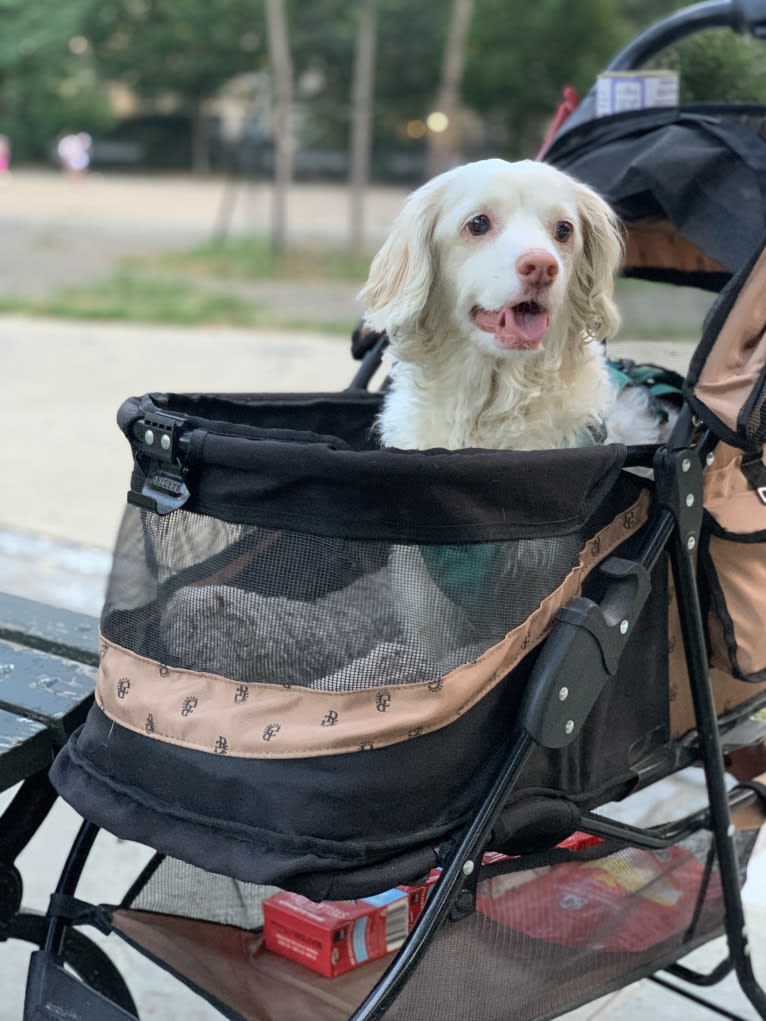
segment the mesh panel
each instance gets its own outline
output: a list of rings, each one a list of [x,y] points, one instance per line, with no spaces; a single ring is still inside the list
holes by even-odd
[[[498,877],[479,883],[477,914],[459,922],[446,924],[434,939],[414,975],[385,1016],[387,1021],[462,1021],[469,1016],[488,1021],[522,1021],[562,1013],[662,967],[718,933],[723,915],[720,881],[711,859],[709,834],[701,834],[659,853],[630,847],[599,861],[571,863]],[[738,834],[739,850],[745,861],[755,838],[750,834]]]
[[[130,507],[123,522],[103,619],[104,636],[149,659],[172,666],[222,675],[234,681],[303,685],[332,691],[423,681],[441,675],[477,657],[530,615],[548,593],[559,585],[576,564],[587,535],[581,532],[565,536],[467,545],[406,545],[316,536],[231,523],[181,510],[164,518]]]
[[[169,857],[165,857],[158,863],[154,859],[147,871],[148,879],[138,884],[138,890],[128,894],[124,907],[229,925],[249,930],[262,928],[263,922],[262,901],[277,891],[277,887],[247,883],[212,873]]]

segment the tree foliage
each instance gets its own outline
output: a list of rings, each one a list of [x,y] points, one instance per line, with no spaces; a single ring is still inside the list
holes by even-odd
[[[213,96],[227,79],[264,61],[265,39],[262,5],[240,0],[123,0],[90,0],[83,30],[91,41],[102,72],[127,84],[140,96],[154,98],[162,94],[173,93],[193,103]]]
[[[47,0],[0,0],[0,130],[11,138],[15,159],[45,158],[57,134],[63,130],[93,130],[109,121],[105,92],[98,82],[82,27],[87,0],[68,0],[64,4]]]
[[[233,75],[269,68],[263,0],[11,0],[0,0],[0,131],[11,135],[18,158],[43,156],[62,128],[95,130],[106,115],[106,82],[121,81],[145,99],[173,101],[191,115]],[[501,0],[475,0],[461,98],[485,126],[484,150],[510,156],[533,155],[565,83],[586,91],[612,56],[643,27],[682,6],[682,0],[543,0],[523,5]],[[423,145],[407,138],[408,124],[423,121],[436,102],[452,0],[377,0],[377,57],[375,71],[374,137],[377,147],[395,141],[412,146]],[[357,0],[285,0],[297,101],[304,113],[301,123],[302,142],[345,148],[349,141],[351,83],[358,14]],[[682,97],[687,98],[765,99],[763,44],[740,39],[728,31],[698,36],[662,56],[664,66],[682,66]],[[478,146],[465,155],[480,155]]]

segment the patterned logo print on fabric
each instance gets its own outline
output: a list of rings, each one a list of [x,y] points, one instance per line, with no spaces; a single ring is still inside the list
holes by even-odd
[[[330,710],[323,718],[321,722],[321,727],[329,727],[333,726],[337,724],[339,719],[339,715],[335,710]]]
[[[271,723],[265,727],[261,738],[265,741],[270,741],[281,731],[281,725],[278,723]]]
[[[243,704],[249,699],[249,689],[247,685],[240,685],[235,689],[234,700],[235,704]]]
[[[145,726],[145,730],[147,734],[151,734],[155,732],[155,725],[153,716],[150,712],[146,717]]]
[[[168,666],[164,664],[159,664],[158,671],[161,677],[166,678],[170,675],[170,670]]]
[[[387,691],[376,694],[376,708],[378,712],[386,712],[391,704],[391,694]]]
[[[124,677],[118,680],[116,688],[116,692],[119,699],[125,699],[129,692],[131,685],[130,678]]]
[[[219,736],[215,743],[214,748],[214,753],[221,755],[226,755],[229,749],[228,742],[225,737]]]
[[[632,510],[627,510],[623,516],[623,526],[625,530],[629,530],[633,528],[635,523],[635,512]]]
[[[198,698],[195,696],[187,696],[184,700],[180,712],[183,717],[187,717],[191,715],[198,706]]]

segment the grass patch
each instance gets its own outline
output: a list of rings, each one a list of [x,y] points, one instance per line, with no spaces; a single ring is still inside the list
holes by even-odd
[[[235,295],[209,292],[175,280],[150,279],[123,269],[106,281],[85,287],[63,288],[42,299],[0,299],[0,311],[67,318],[96,319],[188,325],[201,324],[256,325],[260,307]]]
[[[266,238],[237,238],[205,242],[185,252],[169,253],[132,263],[144,267],[150,265],[159,269],[225,279],[258,280],[279,279],[297,281],[336,281],[361,282],[366,278],[370,259],[365,256],[357,256],[344,249],[317,245],[306,245],[290,248],[277,255]]]

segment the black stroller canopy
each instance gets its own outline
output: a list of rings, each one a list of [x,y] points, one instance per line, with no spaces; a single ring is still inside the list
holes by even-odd
[[[628,228],[625,275],[717,290],[746,262],[762,241],[766,227],[766,109],[759,106],[700,104],[686,107],[643,110],[594,119],[582,119],[588,111],[576,112],[545,154],[545,159],[595,188],[611,203]]]

